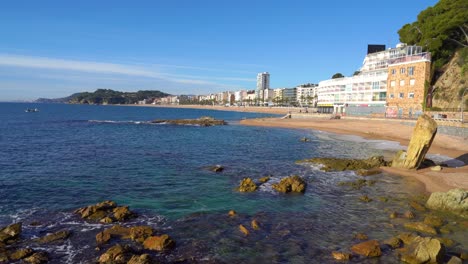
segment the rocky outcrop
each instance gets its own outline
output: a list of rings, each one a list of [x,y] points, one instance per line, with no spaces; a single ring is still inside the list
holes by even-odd
[[[35,239],[35,242],[42,243],[47,243],[54,242],[54,241],[67,239],[71,234],[69,231],[65,230],[64,230],[62,231],[61,231],[50,234],[47,235],[37,239]]]
[[[429,149],[436,134],[437,130],[437,123],[430,117],[426,115],[421,115],[418,119],[413,132],[407,151],[399,151],[395,157],[392,163],[392,167],[402,168],[409,169],[416,169],[420,166],[424,159],[426,154]]]
[[[22,229],[22,223],[14,223],[16,224],[12,224],[0,229],[0,243],[5,243],[13,241],[17,239],[21,233]]]
[[[30,256],[25,258],[24,261],[31,264],[41,264],[46,263],[50,260],[49,259],[47,252],[35,252]]]
[[[426,203],[426,207],[431,209],[445,211],[449,211],[460,216],[464,218],[468,218],[468,191],[458,188],[460,189],[453,189],[447,192],[436,192],[432,193]]]
[[[256,190],[258,188],[254,181],[250,178],[244,178],[240,183],[239,188],[238,186],[238,191],[241,192],[252,192]]]
[[[151,258],[148,254],[144,254],[140,255],[136,255],[132,256],[130,260],[126,263],[129,264],[150,264],[154,263]]]
[[[418,232],[425,233],[433,235],[437,235],[437,230],[433,227],[426,224],[422,222],[409,222],[404,224],[404,227],[410,230],[416,231]]]
[[[305,192],[305,191],[307,184],[302,178],[296,175],[288,177],[281,179],[281,181],[280,182],[272,185],[272,188],[279,192],[286,193],[292,192],[301,193]]]
[[[350,260],[351,256],[351,254],[347,253],[346,253],[335,251],[332,252],[332,256],[335,260],[342,261],[346,261]]]
[[[135,216],[135,214],[129,210],[128,206],[117,206],[116,202],[110,201],[103,201],[103,202],[92,205],[75,210],[75,213],[80,215],[84,219],[95,221],[99,221],[105,223],[111,223],[117,221],[124,221]]]
[[[322,165],[321,170],[326,171],[334,171],[357,170],[368,170],[382,166],[386,166],[389,164],[384,160],[383,156],[374,156],[367,159],[351,159],[329,158],[316,158],[308,159],[297,161],[297,163],[313,163]]]
[[[378,241],[374,240],[368,240],[370,241],[363,242],[355,245],[351,247],[351,250],[355,253],[363,256],[370,257],[377,257],[381,255],[381,250]]]
[[[401,258],[403,262],[412,263],[442,263],[442,259],[445,253],[445,247],[439,240],[428,237],[422,237],[418,236],[413,238],[411,242],[402,250],[403,253]]]
[[[218,120],[211,117],[201,117],[197,119],[185,119],[165,120],[161,120],[159,119],[155,120],[149,122],[151,123],[158,124],[162,124],[183,125],[190,125],[207,126],[226,125],[227,123],[223,120]]]
[[[166,234],[164,234],[160,236],[151,236],[146,239],[143,243],[144,248],[147,249],[157,251],[161,251],[170,249],[175,246],[175,242]]]
[[[114,264],[126,263],[129,258],[130,258],[128,249],[126,247],[122,246],[119,244],[117,244],[108,249],[108,250],[99,257],[98,261],[99,263]]]
[[[145,239],[153,235],[154,231],[151,226],[141,226],[127,227],[123,227],[119,225],[116,225],[112,227],[104,230],[96,235],[96,241],[98,245],[107,243],[112,238],[129,239],[140,243],[144,243]]]

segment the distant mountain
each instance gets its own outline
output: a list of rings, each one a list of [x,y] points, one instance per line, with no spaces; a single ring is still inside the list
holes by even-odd
[[[146,90],[134,92],[124,92],[116,91],[109,89],[99,89],[94,92],[88,92],[76,93],[71,95],[67,97],[52,99],[41,98],[35,101],[37,102],[46,103],[60,103],[83,104],[134,104],[145,99],[152,99],[164,97],[170,95],[160,91],[154,91]]]

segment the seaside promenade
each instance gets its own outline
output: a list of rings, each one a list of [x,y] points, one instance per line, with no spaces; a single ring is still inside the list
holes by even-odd
[[[154,107],[168,107],[198,109],[207,109],[224,111],[253,112],[285,115],[291,112],[293,118],[269,118],[247,119],[240,122],[243,125],[251,126],[278,127],[296,129],[310,129],[346,135],[354,135],[369,139],[385,140],[398,142],[403,146],[408,146],[413,131],[414,121],[391,119],[359,118],[346,117],[341,119],[330,119],[331,114],[311,115],[305,115],[299,112],[300,108],[276,107],[235,107],[188,105],[166,106],[143,105]],[[455,188],[461,188],[468,189],[468,134],[464,137],[450,135],[439,133],[437,134],[428,153],[442,155],[464,162],[464,166],[444,168],[440,171],[433,171],[429,168],[414,170],[407,170],[392,168],[384,168],[388,173],[414,177],[424,183],[428,192],[445,191]],[[462,124],[462,126],[467,126],[467,124]]]

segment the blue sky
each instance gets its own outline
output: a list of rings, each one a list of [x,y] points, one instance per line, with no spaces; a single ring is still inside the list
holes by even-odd
[[[320,1],[300,0],[278,1],[218,1],[199,0],[149,1],[30,1],[17,0],[0,2],[0,101],[15,100],[28,100],[40,97],[52,98],[66,96],[76,92],[93,91],[98,88],[108,88],[124,91],[133,91],[145,89],[158,90],[173,94],[201,94],[228,90],[255,89],[257,72],[270,71],[272,88],[291,87],[304,83],[316,83],[329,78],[335,73],[340,72],[348,76],[360,67],[367,50],[367,44],[385,44],[393,47],[399,42],[397,31],[405,24],[415,21],[419,12],[438,2],[434,0],[408,1],[342,1],[334,0]]]

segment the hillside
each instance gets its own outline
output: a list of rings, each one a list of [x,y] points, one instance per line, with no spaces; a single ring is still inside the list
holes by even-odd
[[[83,104],[134,104],[142,100],[147,99],[151,99],[164,97],[170,95],[160,91],[152,91],[146,90],[134,92],[124,92],[116,91],[109,89],[99,89],[94,92],[88,92],[76,93],[70,96],[62,98],[52,99],[39,98],[36,102],[49,103],[60,103]]]

